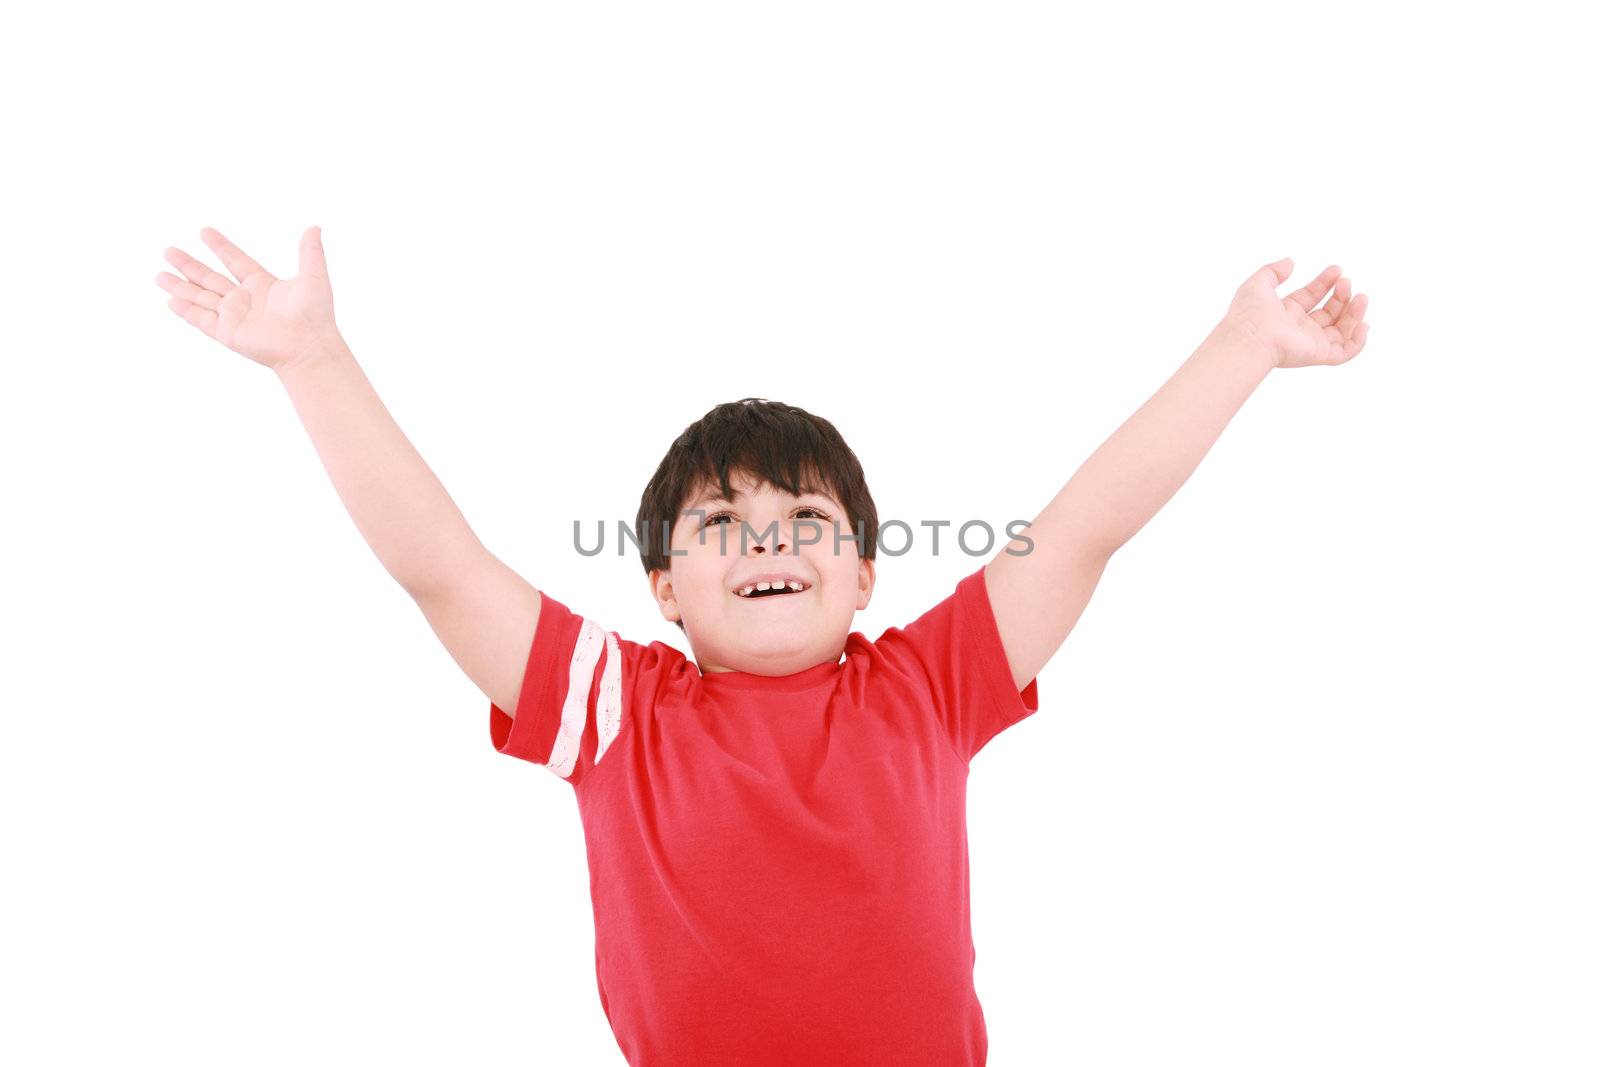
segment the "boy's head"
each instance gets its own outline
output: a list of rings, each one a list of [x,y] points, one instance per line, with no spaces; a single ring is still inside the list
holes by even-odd
[[[867,607],[875,577],[877,513],[858,460],[831,422],[785,403],[748,398],[717,406],[685,430],[671,446],[643,493],[635,527],[652,592],[664,617],[684,630],[703,673],[732,670],[768,675],[791,674],[825,662],[838,662],[856,611]],[[805,590],[746,598],[739,591],[768,571],[798,578]]]

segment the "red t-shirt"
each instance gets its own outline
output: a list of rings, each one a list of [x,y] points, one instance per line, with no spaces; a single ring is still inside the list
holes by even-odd
[[[986,1062],[987,1033],[974,986],[965,801],[969,761],[995,734],[1037,710],[1037,682],[1018,691],[1010,675],[981,568],[959,582],[952,594],[904,628],[890,627],[875,642],[851,631],[842,662],[820,664],[788,676],[700,671],[693,661],[662,641],[640,646],[572,612],[545,592],[514,719],[491,703],[491,738],[498,751],[547,766],[574,786],[585,834],[596,935],[596,965],[601,1003],[625,1058],[634,1067],[784,1065],[952,1067]]]

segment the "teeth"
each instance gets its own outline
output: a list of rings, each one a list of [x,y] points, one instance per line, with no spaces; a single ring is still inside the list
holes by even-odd
[[[789,580],[785,581],[763,581],[751,584],[736,590],[736,596],[747,597],[756,591],[769,590],[773,588],[785,587],[797,592],[805,591],[808,587],[796,580]]]

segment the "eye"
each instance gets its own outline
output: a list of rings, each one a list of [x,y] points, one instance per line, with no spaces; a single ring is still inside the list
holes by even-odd
[[[822,520],[827,521],[829,517],[824,513],[818,509],[808,506],[797,509],[800,511],[812,513]]]
[[[719,512],[707,517],[702,526],[708,526],[713,524],[718,518],[726,518],[731,520],[732,516],[731,512]]]

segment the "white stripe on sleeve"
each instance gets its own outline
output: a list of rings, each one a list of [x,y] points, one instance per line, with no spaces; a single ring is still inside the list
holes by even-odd
[[[564,778],[569,777],[576,764],[581,736],[586,722],[588,700],[595,666],[605,641],[604,630],[585,617],[570,660],[568,685],[560,723],[547,765],[550,770]]]
[[[616,633],[609,632],[605,634],[606,661],[603,669],[597,704],[597,735],[598,739],[595,761],[597,765],[620,729],[622,716],[621,673],[621,655]]]

